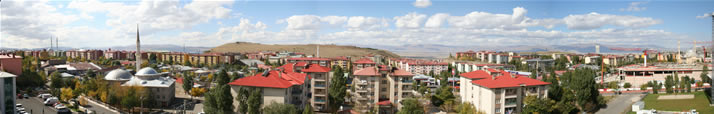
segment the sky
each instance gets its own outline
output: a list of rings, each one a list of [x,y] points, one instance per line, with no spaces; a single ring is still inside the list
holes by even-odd
[[[680,40],[682,46],[691,46],[693,41],[712,41],[712,24],[711,13],[714,12],[714,1],[706,0],[663,1],[659,0],[637,1],[615,1],[611,0],[597,1],[582,0],[576,1],[547,0],[499,1],[389,0],[385,1],[367,0],[313,0],[309,1],[295,0],[258,0],[211,0],[207,1],[191,0],[144,0],[140,1],[100,0],[49,1],[45,0],[20,1],[16,0],[3,0],[0,4],[0,48],[38,48],[49,47],[50,38],[60,38],[59,45],[63,47],[80,48],[122,46],[135,45],[137,26],[140,32],[143,44],[165,44],[210,47],[238,41],[271,44],[327,44],[350,45],[383,45],[396,46],[418,44],[432,44],[462,46],[563,45],[590,44],[595,43],[617,45],[655,45],[674,48]]]

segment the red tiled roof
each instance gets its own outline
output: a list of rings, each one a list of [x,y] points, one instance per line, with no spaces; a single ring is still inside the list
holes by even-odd
[[[474,71],[460,74],[459,75],[466,78],[474,79],[491,78],[491,74],[490,76],[486,71],[482,70],[476,70],[478,71]]]
[[[541,81],[526,77],[522,76],[513,76],[513,77],[507,72],[503,72],[503,76],[497,76],[495,79],[491,78],[486,78],[472,81],[471,83],[485,87],[490,88],[499,88],[514,87],[518,87],[522,85],[528,86],[545,85],[549,84],[551,83]]]
[[[307,66],[307,63],[305,62],[298,62],[294,65],[297,66]]]
[[[280,78],[279,74],[283,77],[290,76],[287,74],[283,73],[274,70],[269,72],[268,76],[262,76],[262,73],[259,73],[253,76],[246,77],[235,80],[232,82],[228,83],[229,85],[242,86],[260,87],[275,88],[287,88],[293,85],[294,84],[289,81],[284,79],[284,78]]]
[[[381,101],[375,104],[384,106],[387,105],[391,105],[391,102],[387,100],[383,101]]]
[[[298,58],[290,58],[287,60],[308,60],[319,61],[323,60],[321,61],[326,61],[331,60],[327,58],[311,57],[300,57]]]
[[[304,72],[329,72],[331,69],[328,67],[321,66],[318,64],[310,64],[308,67],[308,68],[301,70]]]
[[[376,71],[375,67],[367,67],[356,71],[355,70],[353,74],[359,76],[379,76],[380,74]]]
[[[500,70],[489,68],[487,68],[488,71],[492,73],[496,73],[501,72]]]
[[[353,63],[356,64],[375,64],[375,62],[368,58],[363,58],[358,60],[357,60]]]
[[[382,71],[388,71],[389,69],[389,67],[385,65],[379,65],[379,70]]]
[[[349,59],[347,57],[343,56],[337,56],[339,57],[331,58],[333,60],[340,60],[349,61]]]

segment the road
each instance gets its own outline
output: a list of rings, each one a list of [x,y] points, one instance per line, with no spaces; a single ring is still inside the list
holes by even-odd
[[[88,100],[87,105],[89,105],[84,107],[93,111],[97,114],[115,114],[118,112],[110,110],[106,107],[102,106],[98,103],[94,101]]]
[[[630,105],[633,104],[635,102],[641,100],[639,99],[645,95],[641,94],[623,94],[616,96],[613,100],[607,103],[607,107],[599,110],[599,111],[594,114],[620,114],[625,113],[627,112],[623,112],[632,106]]]
[[[50,106],[46,106],[39,100],[42,100],[36,97],[31,97],[27,99],[17,99],[17,103],[22,104],[26,111],[26,112],[30,112],[32,114],[57,114],[57,113],[56,109],[51,108]]]

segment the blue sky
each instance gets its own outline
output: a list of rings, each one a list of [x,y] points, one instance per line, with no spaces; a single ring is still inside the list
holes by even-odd
[[[60,45],[76,48],[89,47],[104,47],[132,45],[137,23],[140,27],[144,44],[169,44],[195,46],[216,46],[226,43],[241,41],[274,44],[305,44],[309,43],[355,45],[385,45],[434,44],[468,46],[482,45],[491,46],[516,45],[552,45],[594,43],[624,45],[659,45],[665,47],[676,47],[676,41],[682,41],[683,46],[689,46],[691,41],[711,41],[711,17],[702,16],[714,11],[714,1],[697,0],[683,1],[545,1],[538,0],[520,1],[454,1],[428,0],[408,1],[404,0],[382,1],[336,1],[322,0],[304,1],[300,0],[280,1],[234,1],[230,0],[188,1],[167,0],[157,1],[104,1],[90,0],[68,1],[10,1],[0,2],[0,10],[2,18],[0,25],[0,47],[21,48],[31,48],[48,47],[50,37],[57,37],[61,39]]]

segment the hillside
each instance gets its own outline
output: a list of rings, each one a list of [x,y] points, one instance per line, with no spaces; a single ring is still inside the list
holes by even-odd
[[[226,44],[213,48],[208,51],[213,52],[247,52],[270,51],[288,51],[304,53],[307,55],[312,55],[316,54],[317,44],[297,45],[287,45],[267,44],[263,44],[243,42],[237,42],[235,43],[230,43]],[[329,45],[320,45],[320,57],[326,57],[349,56],[356,57],[370,54],[375,55],[380,55],[390,57],[399,57],[399,55],[393,53],[388,51],[375,49],[371,48],[365,48],[353,46]]]

